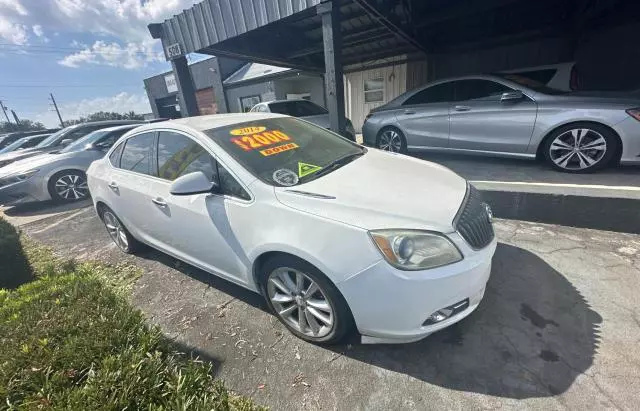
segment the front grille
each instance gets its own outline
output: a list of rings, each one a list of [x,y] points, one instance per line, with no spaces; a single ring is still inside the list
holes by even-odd
[[[488,212],[486,204],[482,200],[481,196],[477,189],[469,184],[467,195],[454,221],[456,229],[471,247],[477,250],[485,247],[492,241],[495,235],[491,221],[491,217]]]

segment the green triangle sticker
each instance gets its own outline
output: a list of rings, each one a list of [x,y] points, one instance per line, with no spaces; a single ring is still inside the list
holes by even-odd
[[[322,167],[301,162],[299,162],[298,165],[298,176],[301,178],[313,173],[314,173],[322,169]]]

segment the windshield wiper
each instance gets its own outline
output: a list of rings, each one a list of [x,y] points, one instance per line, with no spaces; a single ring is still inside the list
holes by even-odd
[[[320,177],[329,173],[349,163],[359,157],[363,156],[365,153],[365,151],[360,151],[362,152],[353,153],[343,156],[333,161],[317,172],[310,175],[313,179]]]

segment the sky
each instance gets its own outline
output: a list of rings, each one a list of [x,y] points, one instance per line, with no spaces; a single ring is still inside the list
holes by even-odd
[[[143,79],[169,70],[171,66],[165,61],[160,42],[152,39],[147,28],[148,23],[161,22],[202,0],[0,0],[0,100],[10,109],[15,110],[19,118],[39,121],[50,127],[57,126],[58,119],[50,104],[49,93],[53,93],[64,120],[77,118],[98,111],[106,111],[147,113],[151,111],[144,89]],[[5,120],[0,110],[0,122]],[[201,56],[190,56],[196,60]]]

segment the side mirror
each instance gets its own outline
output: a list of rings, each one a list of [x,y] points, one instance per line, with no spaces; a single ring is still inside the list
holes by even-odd
[[[215,193],[218,189],[218,185],[208,179],[202,171],[198,171],[179,177],[170,185],[170,194],[178,196],[184,196],[205,193]]]
[[[501,102],[505,102],[518,100],[522,99],[525,95],[521,92],[523,91],[516,90],[514,91],[502,93],[501,98]]]
[[[66,146],[72,143],[74,141],[71,139],[63,139],[60,143],[61,146]]]

